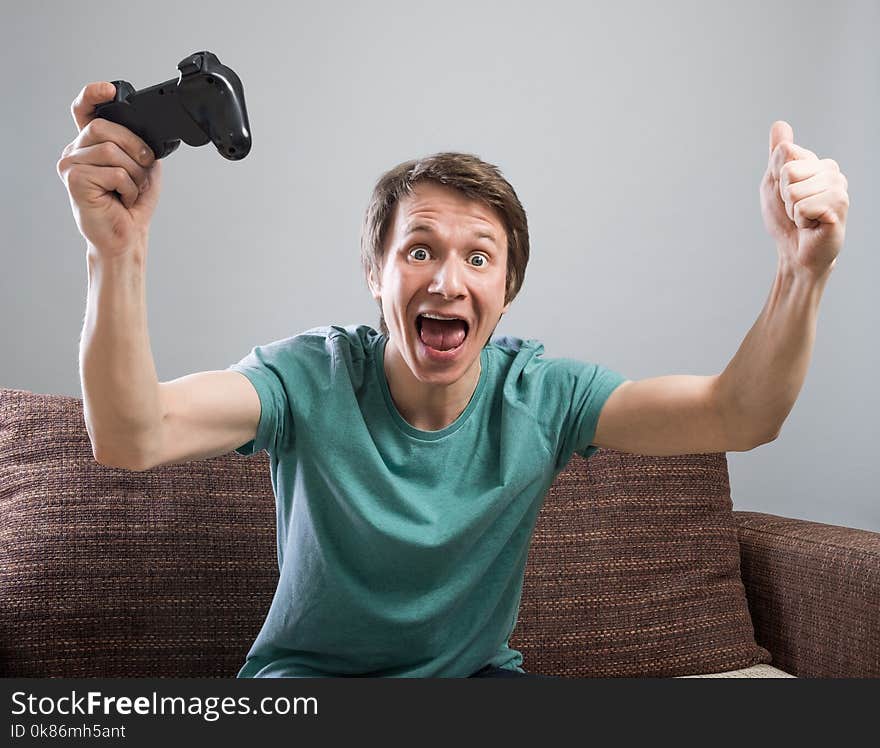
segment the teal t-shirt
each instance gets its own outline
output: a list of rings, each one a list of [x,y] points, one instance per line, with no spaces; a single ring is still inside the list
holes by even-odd
[[[487,665],[522,671],[522,654],[507,645],[517,620],[529,544],[544,494],[575,451],[587,458],[597,449],[591,443],[603,404],[625,377],[602,366],[566,359],[543,359],[541,342],[507,337],[493,337],[481,351],[481,376],[470,402],[455,422],[438,432],[414,429],[396,410],[385,376],[383,358],[387,337],[367,325],[320,327],[252,350],[242,361],[227,368],[245,374],[258,392],[262,410],[255,439],[235,451],[245,455],[267,450],[276,502],[279,581],[268,615],[237,677],[321,677],[336,676],[465,677]]]

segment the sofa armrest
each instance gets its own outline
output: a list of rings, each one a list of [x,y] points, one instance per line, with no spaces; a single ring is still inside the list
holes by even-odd
[[[771,652],[774,666],[799,677],[880,677],[880,533],[752,512],[734,511],[740,545],[741,573],[755,630],[756,641]]]

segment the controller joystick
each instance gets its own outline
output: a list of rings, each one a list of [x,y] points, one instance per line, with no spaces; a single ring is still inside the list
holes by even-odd
[[[142,138],[152,149],[157,159],[164,158],[179,147],[181,140],[191,146],[202,146],[211,141],[223,157],[229,160],[240,160],[248,155],[252,143],[242,84],[236,73],[209,51],[199,51],[178,63],[179,77],[138,91],[128,81],[112,81],[116,88],[114,100],[96,106],[96,116],[121,124]]]

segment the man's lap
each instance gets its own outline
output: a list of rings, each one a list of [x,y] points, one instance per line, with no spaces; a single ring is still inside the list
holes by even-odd
[[[488,665],[469,676],[467,676],[472,678],[479,677],[507,678],[516,677],[545,678],[554,678],[559,676],[550,676],[533,673],[523,672]]]

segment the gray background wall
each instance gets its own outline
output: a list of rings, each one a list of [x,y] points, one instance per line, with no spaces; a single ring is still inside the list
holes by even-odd
[[[4,71],[2,215],[4,238],[0,299],[2,326],[0,386],[81,396],[77,358],[87,285],[84,245],[54,165],[76,132],[68,107],[85,83],[122,78],[141,88],[175,77],[177,62],[193,51],[211,49],[243,79],[254,142],[244,162],[228,163],[209,147],[183,147],[165,162],[163,192],[152,226],[147,283],[152,348],[161,381],[229,365],[260,344],[324,324],[377,323],[377,311],[359,269],[358,240],[363,212],[376,177],[402,160],[442,150],[467,150],[501,167],[528,211],[533,249],[524,289],[496,332],[543,340],[547,354],[599,362],[635,379],[678,373],[715,374],[724,368],[761,312],[776,273],[776,249],[762,222],[757,190],[767,162],[770,124],[778,118],[792,123],[796,142],[839,163],[849,181],[851,201],[846,243],[823,299],[813,360],[804,388],[777,441],[747,453],[729,453],[734,507],[880,531],[878,437],[878,252],[872,221],[878,199],[878,109],[880,4],[876,2],[510,2],[244,3],[215,0],[209,5],[156,0],[140,6],[93,2],[4,5],[0,51]]]

